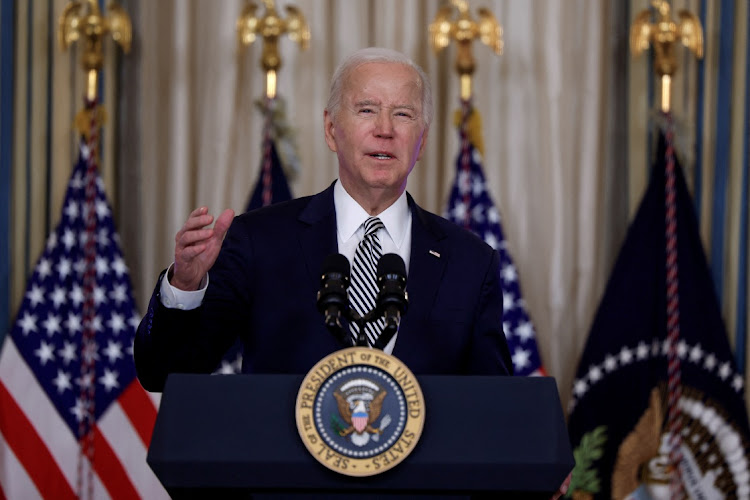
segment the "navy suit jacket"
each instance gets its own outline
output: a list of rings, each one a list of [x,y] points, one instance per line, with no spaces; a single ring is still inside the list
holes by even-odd
[[[243,373],[305,373],[320,359],[343,347],[326,328],[316,305],[316,294],[320,287],[322,265],[326,256],[337,251],[336,218],[332,186],[317,195],[296,199],[236,216],[228,231],[219,256],[209,273],[209,282],[202,305],[193,311],[164,308],[159,297],[161,276],[136,336],[134,357],[139,380],[147,390],[162,390],[168,372],[211,373],[239,336],[244,345]],[[499,254],[474,235],[449,221],[423,210],[408,196],[409,207],[412,212],[412,244],[407,283],[409,307],[402,319],[393,354],[407,365],[415,374],[512,374],[512,365],[502,327],[502,295],[499,280]]]

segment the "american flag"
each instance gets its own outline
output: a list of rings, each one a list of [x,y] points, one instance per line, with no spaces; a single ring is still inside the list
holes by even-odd
[[[49,236],[44,250],[29,280],[23,300],[0,355],[0,496],[13,499],[42,498],[168,498],[166,493],[145,461],[159,401],[146,393],[137,380],[132,355],[132,344],[139,319],[132,295],[129,273],[123,258],[103,184],[96,168],[96,153],[82,140],[77,162],[68,185],[59,224]]]
[[[545,375],[536,343],[535,329],[526,310],[518,279],[518,274],[508,250],[501,224],[500,213],[492,201],[482,169],[480,154],[470,140],[468,132],[468,122],[472,113],[477,113],[468,102],[464,101],[459,126],[460,150],[456,162],[457,173],[451,192],[445,217],[478,235],[488,244],[498,251],[500,258],[501,283],[503,296],[503,328],[511,354],[516,375]]]

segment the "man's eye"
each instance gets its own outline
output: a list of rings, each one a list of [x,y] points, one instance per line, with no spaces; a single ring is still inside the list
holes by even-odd
[[[371,108],[361,108],[359,112],[365,114],[370,114],[374,112]]]

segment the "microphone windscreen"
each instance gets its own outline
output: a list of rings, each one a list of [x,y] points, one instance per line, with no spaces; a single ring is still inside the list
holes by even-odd
[[[406,277],[406,270],[404,261],[398,254],[392,253],[386,253],[380,258],[377,267],[377,277],[383,276],[386,274],[396,274],[405,279]]]
[[[348,259],[342,254],[338,253],[328,255],[324,260],[323,265],[323,275],[326,275],[330,273],[338,273],[348,280],[350,276],[350,264]]]

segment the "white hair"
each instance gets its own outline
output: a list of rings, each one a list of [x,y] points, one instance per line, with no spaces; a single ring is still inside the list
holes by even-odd
[[[429,128],[432,118],[433,112],[432,93],[428,78],[422,68],[406,56],[398,51],[384,48],[371,47],[356,51],[343,60],[337,68],[332,78],[328,102],[326,108],[329,114],[335,116],[339,109],[342,97],[344,83],[351,71],[364,64],[371,63],[397,63],[410,67],[416,71],[421,81],[420,89],[422,94],[422,116],[425,126]]]

